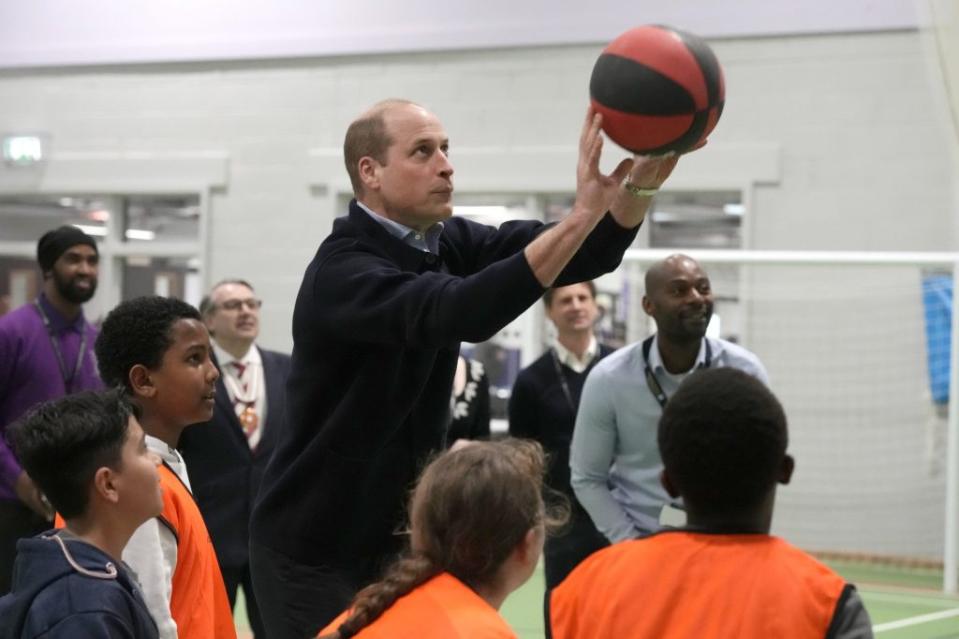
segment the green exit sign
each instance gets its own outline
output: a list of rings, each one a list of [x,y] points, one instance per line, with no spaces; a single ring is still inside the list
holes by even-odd
[[[42,136],[32,135],[5,135],[2,141],[2,149],[4,161],[8,164],[18,166],[30,166],[41,162],[45,159],[46,151],[46,145]]]

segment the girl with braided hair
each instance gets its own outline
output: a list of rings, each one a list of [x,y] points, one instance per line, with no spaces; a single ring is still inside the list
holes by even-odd
[[[406,554],[388,569],[383,579],[359,592],[350,607],[321,632],[319,639],[370,639],[414,636],[418,639],[513,639],[517,637],[497,611],[507,596],[529,579],[541,554],[547,529],[563,523],[566,512],[548,513],[543,501],[544,456],[540,445],[532,441],[509,439],[497,442],[477,442],[437,457],[423,472],[410,500],[410,547]]]

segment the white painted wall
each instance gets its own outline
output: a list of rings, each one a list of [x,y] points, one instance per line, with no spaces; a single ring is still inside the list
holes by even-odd
[[[365,107],[384,96],[404,96],[425,103],[442,117],[451,136],[459,192],[552,192],[573,190],[576,139],[587,98],[588,77],[599,45],[321,59],[299,62],[210,64],[0,73],[0,131],[44,131],[51,135],[53,156],[44,172],[26,177],[20,172],[0,168],[0,190],[18,192],[71,190],[89,192],[211,189],[207,281],[238,274],[255,280],[266,295],[265,341],[280,348],[290,347],[288,318],[301,271],[337,214],[336,194],[349,189],[339,150],[346,124]],[[708,146],[683,160],[669,184],[674,188],[743,188],[747,204],[747,247],[769,249],[950,250],[959,246],[952,192],[955,170],[941,85],[932,79],[922,41],[917,31],[872,34],[718,41],[714,44],[727,75],[727,109]],[[621,154],[609,144],[605,162],[610,166]]]

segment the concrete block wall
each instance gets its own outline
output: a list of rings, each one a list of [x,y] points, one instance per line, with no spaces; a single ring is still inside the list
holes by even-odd
[[[574,190],[575,147],[587,100],[588,77],[601,45],[275,61],[0,71],[0,132],[43,131],[51,136],[53,154],[44,173],[29,181],[0,168],[0,193],[115,193],[165,190],[202,191],[206,218],[204,280],[239,276],[253,281],[264,300],[263,344],[289,350],[292,306],[304,267],[342,209],[338,203],[350,188],[338,152],[346,126],[364,108],[385,97],[405,97],[425,104],[440,116],[450,133],[456,185],[460,193],[560,193]],[[727,106],[707,148],[683,160],[670,182],[671,189],[741,189],[746,203],[745,248],[774,249],[915,251],[959,249],[954,132],[949,121],[941,78],[919,31],[719,40],[712,43],[726,71]],[[64,162],[102,161],[113,167],[140,160],[152,169],[133,179],[119,171],[65,171]],[[800,354],[803,345],[785,346],[766,334],[745,343],[779,343],[769,354],[785,361]],[[226,169],[183,170],[191,157],[214,157]],[[604,163],[610,168],[622,154],[609,144]],[[838,308],[837,322],[858,310]]]
[[[248,63],[198,64],[0,72],[0,131],[47,131],[52,141],[51,173],[61,156],[81,154],[175,154],[213,152],[228,158],[228,176],[210,185],[205,280],[240,274],[257,281],[267,302],[264,341],[278,348],[289,348],[288,317],[302,269],[338,214],[337,195],[349,189],[338,152],[346,125],[361,109],[384,97],[403,96],[425,103],[443,118],[451,137],[453,160],[465,162],[455,178],[460,191],[573,191],[575,144],[587,97],[587,82],[599,45]],[[919,32],[907,32],[718,41],[713,44],[726,70],[728,106],[708,148],[683,162],[670,183],[677,188],[723,185],[743,189],[747,206],[748,248],[775,249],[946,250],[959,245],[951,188],[954,172],[939,87],[931,76]],[[112,190],[111,176],[87,176],[69,185],[94,193]],[[58,188],[54,180],[19,186],[0,170],[0,189],[49,191]],[[607,166],[621,154],[609,144]],[[311,159],[311,153],[328,157],[327,163]]]

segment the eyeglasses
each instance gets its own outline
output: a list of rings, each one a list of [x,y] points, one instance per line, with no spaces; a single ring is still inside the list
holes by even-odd
[[[254,298],[247,299],[233,299],[224,301],[217,305],[218,307],[228,311],[239,311],[244,306],[251,310],[257,310],[261,308],[262,304],[262,300]]]

